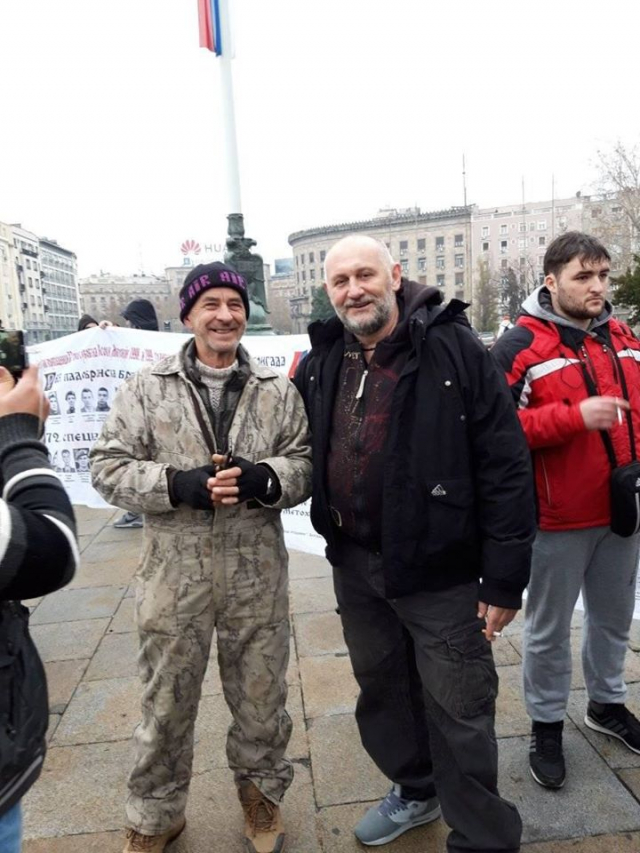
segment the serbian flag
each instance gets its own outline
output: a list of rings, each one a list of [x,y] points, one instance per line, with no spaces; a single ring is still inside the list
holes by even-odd
[[[219,56],[222,54],[222,46],[220,22],[219,0],[198,0],[199,36],[200,47],[204,47],[213,52]]]

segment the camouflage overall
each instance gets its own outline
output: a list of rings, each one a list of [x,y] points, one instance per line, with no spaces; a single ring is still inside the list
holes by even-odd
[[[130,826],[146,834],[160,834],[176,824],[184,812],[191,775],[194,726],[214,629],[217,635],[219,665],[225,699],[234,718],[227,738],[227,757],[237,782],[250,778],[268,799],[278,802],[292,781],[293,769],[284,756],[292,725],[285,708],[289,639],[287,558],[279,510],[299,503],[309,496],[311,467],[306,416],[299,393],[285,377],[251,360],[251,375],[243,391],[228,437],[235,454],[251,461],[265,461],[278,474],[283,494],[275,506],[250,509],[244,504],[215,510],[215,514],[170,504],[166,476],[167,466],[185,470],[209,463],[209,454],[196,417],[180,355],[170,357],[130,378],[120,389],[92,455],[93,485],[112,504],[145,515],[142,563],[137,575],[136,617],[140,640],[139,666],[143,684],[142,719],[135,732],[135,764],[129,780],[127,811]]]

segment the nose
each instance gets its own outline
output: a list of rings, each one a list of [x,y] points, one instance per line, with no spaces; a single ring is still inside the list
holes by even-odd
[[[228,306],[224,301],[219,306],[217,311],[218,319],[224,322],[227,322],[233,318],[233,316]]]
[[[357,299],[364,292],[362,287],[357,277],[353,276],[349,278],[348,289],[348,295],[347,293],[349,299]]]

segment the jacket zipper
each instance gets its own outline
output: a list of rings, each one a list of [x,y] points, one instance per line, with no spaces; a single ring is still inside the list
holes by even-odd
[[[540,455],[540,462],[544,479],[546,492],[547,502],[551,507],[552,503],[549,482],[546,470],[544,456]]]

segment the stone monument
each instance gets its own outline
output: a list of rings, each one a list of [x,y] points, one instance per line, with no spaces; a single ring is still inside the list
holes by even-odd
[[[266,296],[263,259],[260,255],[251,253],[250,249],[257,244],[255,240],[245,237],[243,214],[229,214],[228,219],[228,231],[224,261],[246,279],[250,305],[250,315],[247,327],[247,334],[275,334],[268,320],[268,312]]]

